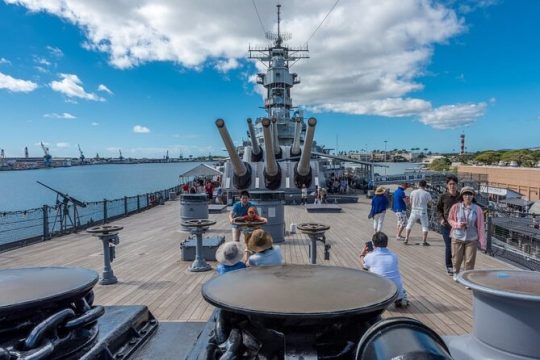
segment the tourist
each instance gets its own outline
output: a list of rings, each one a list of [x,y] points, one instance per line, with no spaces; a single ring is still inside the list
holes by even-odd
[[[408,306],[407,294],[403,286],[399,269],[399,265],[397,255],[389,249],[387,248],[388,242],[388,236],[382,232],[376,232],[372,238],[372,242],[373,250],[367,243],[360,255],[364,269],[384,277],[394,282],[398,290],[398,296],[394,303],[396,307]]]
[[[449,175],[446,179],[446,183],[447,191],[443,194],[440,197],[437,204],[437,213],[441,226],[441,232],[445,245],[445,263],[448,275],[453,275],[452,250],[451,238],[450,235],[451,227],[448,221],[448,215],[450,210],[453,205],[459,202],[459,194],[457,191],[458,178],[454,175]]]
[[[327,189],[323,187],[321,187],[320,190],[320,195],[322,205],[327,203]]]
[[[219,263],[216,268],[216,272],[220,275],[232,271],[240,269],[246,268],[245,264],[242,260],[244,252],[243,246],[238,242],[226,242],[219,247],[216,251],[216,259]]]
[[[280,249],[278,246],[273,246],[273,243],[271,235],[262,229],[255,229],[251,235],[248,242],[248,251],[250,255],[247,262],[247,266],[262,266],[281,265],[283,261]]]
[[[306,205],[307,201],[308,194],[308,190],[305,184],[302,184],[301,193],[301,203],[302,205]]]
[[[372,199],[371,204],[371,209],[368,218],[373,218],[373,227],[375,233],[382,231],[385,214],[388,206],[388,200],[385,194],[385,188],[381,186],[378,186],[375,192],[375,195]]]
[[[321,204],[321,195],[319,186],[316,185],[315,187],[314,198],[314,204]]]
[[[216,204],[223,204],[223,188],[222,188],[220,183],[218,183],[218,186],[216,190],[216,199],[215,197]]]
[[[249,200],[249,192],[244,190],[240,194],[240,201],[236,202],[233,206],[231,211],[229,214],[229,221],[232,225],[232,235],[233,241],[239,242],[240,238],[240,227],[234,224],[234,219],[238,217],[242,217],[247,215],[249,208],[254,206]]]
[[[486,239],[484,231],[484,217],[482,209],[475,203],[474,198],[475,192],[472,187],[466,186],[460,190],[459,202],[453,205],[450,210],[448,216],[448,222],[451,226],[452,249],[454,270],[453,277],[456,282],[463,261],[465,270],[474,270],[476,255],[478,244],[483,251],[486,247]]]
[[[405,192],[408,187],[408,183],[404,182],[394,191],[392,198],[392,211],[396,214],[397,218],[397,229],[396,240],[402,240],[406,239],[401,235],[406,226],[407,222],[407,204],[409,199]]]
[[[429,228],[428,209],[428,205],[432,200],[431,194],[425,190],[427,186],[426,180],[422,180],[418,183],[420,188],[412,191],[410,195],[411,212],[406,228],[406,238],[403,244],[407,245],[413,225],[419,218],[421,223],[423,234],[423,245],[428,246],[430,245],[427,241],[428,232]]]
[[[205,191],[207,195],[208,200],[211,201],[213,198],[214,186],[211,180],[207,180],[205,185],[204,188]]]
[[[262,222],[266,223],[268,222],[267,218],[261,216],[257,214],[257,208],[253,206],[248,208],[247,214],[244,216],[236,217],[235,220],[238,220],[246,222]]]

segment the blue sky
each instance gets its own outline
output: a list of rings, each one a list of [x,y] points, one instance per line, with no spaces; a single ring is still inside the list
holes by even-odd
[[[126,157],[163,157],[167,149],[171,155],[223,154],[223,146],[214,124],[215,118],[224,118],[234,140],[239,142],[246,132],[245,118],[263,116],[261,90],[252,81],[260,66],[245,59],[249,45],[265,45],[263,30],[275,29],[274,1],[254,0],[262,21],[258,21],[253,3],[247,0],[213,1],[146,0],[126,2],[67,0],[0,0],[0,145],[8,157],[21,156],[27,145],[31,156],[41,156],[40,140],[47,144],[53,156],[78,156],[77,143],[88,156],[117,156],[119,148]],[[418,147],[438,151],[458,150],[460,133],[466,133],[468,150],[540,147],[540,50],[538,45],[540,0],[507,1],[422,1],[340,0],[316,34],[312,34],[336,2],[332,0],[313,0],[308,9],[302,1],[283,1],[283,28],[294,35],[289,45],[309,44],[311,58],[293,66],[303,82],[293,89],[293,102],[319,120],[315,138],[320,143],[340,150],[383,149],[386,139],[388,149]]]

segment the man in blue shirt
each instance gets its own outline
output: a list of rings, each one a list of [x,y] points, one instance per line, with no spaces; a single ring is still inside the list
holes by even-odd
[[[404,190],[407,189],[408,185],[407,183],[403,183],[395,190],[393,194],[393,198],[392,211],[396,213],[397,219],[397,231],[396,240],[404,240],[402,233],[406,226],[407,222],[407,214],[406,212],[407,208],[408,198]]]
[[[240,201],[236,202],[233,206],[231,211],[229,214],[229,221],[232,225],[232,233],[233,241],[239,241],[240,237],[240,230],[241,230],[239,226],[233,224],[235,217],[241,217],[246,216],[250,207],[254,206],[249,200],[249,191],[242,191],[240,194]]]

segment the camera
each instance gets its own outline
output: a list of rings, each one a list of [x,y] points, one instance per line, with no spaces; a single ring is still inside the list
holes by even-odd
[[[368,251],[368,252],[372,252],[374,248],[373,247],[373,243],[372,241],[368,241],[364,244],[366,244]]]

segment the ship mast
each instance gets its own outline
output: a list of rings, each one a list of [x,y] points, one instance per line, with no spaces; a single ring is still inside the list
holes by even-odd
[[[281,5],[277,4],[277,33],[267,32],[266,38],[274,43],[266,47],[249,47],[249,58],[258,60],[267,67],[266,73],[261,73],[257,74],[257,84],[263,85],[266,90],[266,96],[264,100],[264,107],[267,112],[267,117],[271,119],[276,119],[275,130],[278,134],[279,145],[292,145],[294,137],[294,127],[295,119],[291,119],[290,115],[290,111],[293,107],[291,95],[291,90],[293,86],[300,83],[299,75],[290,72],[290,66],[295,62],[299,60],[309,58],[307,44],[300,47],[288,47],[283,43],[291,38],[290,34],[281,32],[281,16],[280,11]]]

